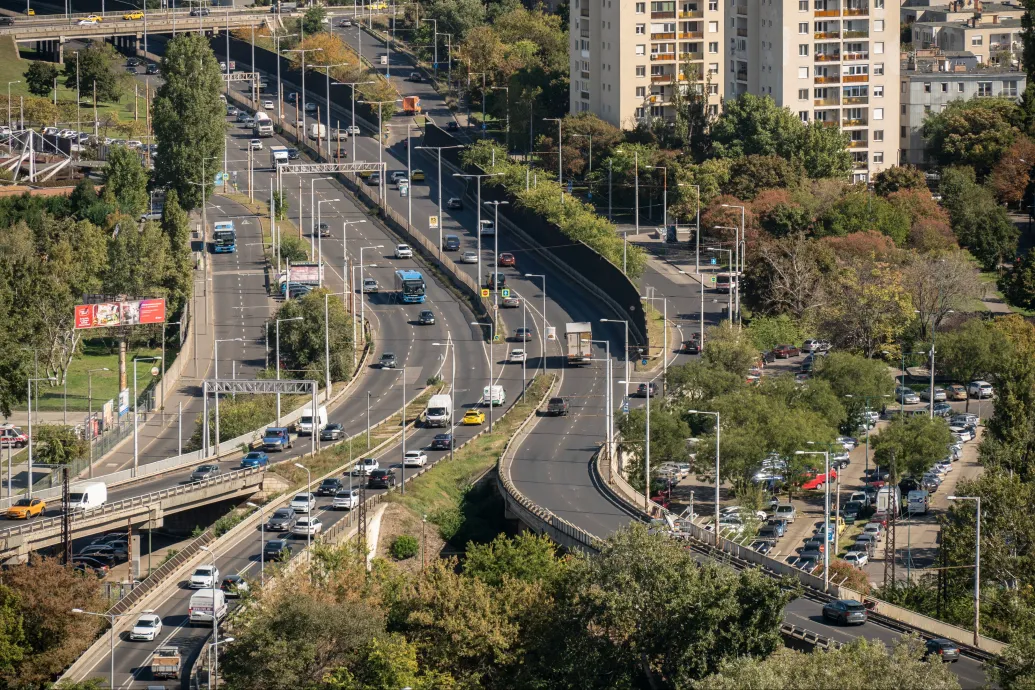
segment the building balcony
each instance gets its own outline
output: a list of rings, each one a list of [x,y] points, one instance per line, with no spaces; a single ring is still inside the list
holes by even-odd
[[[848,143],[848,148],[853,149],[864,149],[868,147],[868,141],[863,140],[859,141],[853,140]]]
[[[663,75],[651,75],[651,83],[655,84],[660,83],[667,83],[672,81],[674,75],[668,74]]]
[[[813,13],[815,17],[840,17],[840,11],[836,9],[831,10],[817,10]]]
[[[868,104],[868,96],[846,96],[843,100],[844,105],[863,105]]]
[[[869,16],[869,7],[864,7],[862,8],[845,8],[842,13],[843,16]]]
[[[581,91],[580,94],[580,98],[587,101],[590,100],[590,93],[586,91]]]
[[[588,6],[585,5],[580,8],[580,16],[586,18],[590,17],[590,11]]]
[[[651,12],[651,19],[676,19],[676,11],[659,11],[657,12]]]
[[[828,39],[837,39],[841,36],[839,31],[828,31],[826,32],[816,32],[814,35],[815,39],[819,40]]]
[[[748,16],[748,9],[746,5],[736,5],[736,14],[739,16]]]
[[[814,57],[814,62],[835,62],[840,61],[841,57],[839,53],[817,53]]]
[[[678,58],[682,61],[699,61],[704,59],[704,54],[701,52],[696,52],[692,53],[680,53]]]
[[[852,61],[869,60],[869,52],[846,52],[843,56],[843,61]]]
[[[652,61],[670,61],[675,60],[675,54],[663,53],[657,53],[655,54],[651,54],[650,59]]]
[[[845,30],[844,33],[844,38],[848,39],[869,38],[869,30]]]
[[[668,32],[664,33],[650,33],[651,40],[675,40],[677,34],[674,32]]]
[[[845,75],[843,79],[844,83],[864,83],[868,82],[869,75],[863,74],[861,75]]]
[[[867,160],[853,160],[852,165],[853,169],[860,170],[865,170],[868,166]]]
[[[739,71],[737,72],[736,73],[736,80],[746,82],[747,80],[747,72],[745,71]]]
[[[703,31],[696,31],[694,32],[681,32],[677,35],[679,39],[703,39]]]
[[[819,122],[821,126],[828,127],[836,127],[838,123],[836,120],[816,120],[816,122]]]
[[[689,11],[680,11],[678,14],[679,18],[686,19],[703,18],[704,14],[703,10],[693,10]]]
[[[582,70],[580,75],[582,79],[589,79],[590,77],[590,72],[586,70]]]
[[[840,104],[838,97],[833,97],[829,98],[814,99],[814,106],[836,106]]]
[[[748,29],[746,28],[739,28],[739,26],[736,30],[736,35],[740,37],[747,37],[748,35]]]
[[[866,119],[849,119],[845,118],[847,119],[842,119],[842,127],[847,128],[865,127],[869,124]]]
[[[580,36],[583,38],[589,38],[590,36],[590,30],[587,28],[582,28],[584,29],[580,29]]]
[[[827,76],[816,76],[814,79],[814,83],[819,84],[831,84],[840,83],[841,80],[840,75],[829,75]]]

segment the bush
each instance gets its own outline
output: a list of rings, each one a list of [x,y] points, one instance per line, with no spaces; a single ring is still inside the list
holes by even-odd
[[[414,537],[410,535],[399,535],[392,543],[390,549],[391,555],[397,560],[405,560],[414,557],[419,551],[420,546],[418,540]]]
[[[226,533],[242,521],[246,514],[235,510],[214,521],[212,528],[214,536],[218,538]]]

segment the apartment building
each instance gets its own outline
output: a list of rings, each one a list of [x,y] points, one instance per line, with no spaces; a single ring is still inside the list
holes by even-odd
[[[1022,25],[1020,19],[975,11],[965,20],[956,19],[949,21],[917,21],[912,23],[911,28],[913,46],[918,49],[936,48],[948,51],[968,51],[974,53],[980,63],[1006,66],[1018,66],[1022,48]]]
[[[897,100],[899,24],[899,5],[884,6],[887,0],[649,0],[645,2],[610,0],[572,0],[571,112],[591,111],[615,125],[629,128],[642,116],[671,117],[671,89],[685,82],[687,68],[697,80],[689,87],[707,90],[711,112],[717,114],[723,97],[734,98],[745,93],[770,96],[780,105],[791,109],[805,122],[816,120],[849,133],[855,181],[862,182],[897,160],[898,104]]]
[[[952,100],[1005,97],[1019,100],[1026,87],[1026,73],[1020,70],[990,66],[979,63],[976,55],[968,52],[951,52],[928,50],[908,54],[902,58],[899,94],[900,104],[900,130],[899,135],[900,163],[924,166],[930,163],[931,157],[922,135],[923,123],[930,114],[941,112]]]
[[[572,0],[570,12],[571,61],[570,68],[570,112],[590,111],[616,126],[629,129],[645,116],[672,117],[671,99],[675,88],[691,88],[707,93],[710,111],[717,115],[721,101],[721,86],[724,81],[722,0]]]
[[[1015,19],[1020,20],[1024,13],[1024,9],[1018,0],[1007,0],[1003,2],[982,2],[978,0],[907,0],[899,12],[903,25],[909,25],[917,21],[928,22],[965,22],[972,18],[976,8],[989,19],[994,16],[1000,19]]]

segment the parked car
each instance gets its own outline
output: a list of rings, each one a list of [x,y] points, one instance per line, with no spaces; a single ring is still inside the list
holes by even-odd
[[[897,386],[895,393],[895,399],[901,404],[918,404],[920,401],[920,397],[910,388],[902,386]]]
[[[855,567],[861,567],[867,564],[869,559],[868,555],[864,552],[854,551],[848,551],[843,558],[844,561]]]
[[[800,349],[792,345],[783,344],[781,345],[777,345],[773,350],[774,355],[778,358],[786,359],[787,358],[796,357],[800,355]]]
[[[937,386],[933,388],[934,402],[944,402],[947,398],[947,393],[943,388]],[[918,393],[922,401],[931,401],[932,390],[929,388],[925,388]]]
[[[861,625],[865,623],[867,619],[867,612],[865,606],[856,600],[844,599],[827,603],[822,610],[823,618],[834,620],[846,624],[857,624]]]
[[[796,508],[791,504],[781,504],[777,506],[774,514],[776,518],[783,519],[790,523],[794,523],[796,516]]]
[[[991,384],[982,380],[970,382],[967,387],[968,395],[973,398],[991,398],[994,394],[994,390]]]
[[[965,401],[968,396],[966,387],[960,384],[951,384],[945,388],[949,400],[958,401]]]

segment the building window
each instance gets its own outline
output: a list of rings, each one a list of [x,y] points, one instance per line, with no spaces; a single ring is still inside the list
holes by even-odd
[[[941,85],[941,92],[943,93],[947,93],[949,89],[948,88],[948,83],[946,82],[942,82]]]
[[[924,105],[924,110],[925,116],[931,113],[932,109],[931,105]]]
[[[635,46],[635,54],[640,56],[645,55],[645,45],[643,44],[639,44]]]
[[[799,56],[809,56],[809,48],[808,44],[799,44]]]
[[[708,108],[708,112],[710,116],[717,116],[718,114],[718,105],[716,104],[711,104]]]
[[[873,140],[876,142],[884,142],[884,130],[873,130]]]
[[[719,72],[719,68],[718,63],[710,63],[708,69],[709,75],[717,75]]]
[[[646,87],[641,86],[636,88],[635,93],[637,98],[645,98],[646,94]]]
[[[1003,89],[1001,93],[1002,96],[1017,97],[1017,92],[1018,82],[1015,80],[1007,80],[1003,82]]]
[[[807,100],[809,97],[809,89],[798,89],[798,100]]]
[[[884,120],[884,108],[873,108],[873,120]]]
[[[718,0],[710,0],[708,4],[708,10],[711,11],[718,11]]]
[[[992,88],[992,82],[978,82],[977,84],[979,97],[990,97],[993,95]]]
[[[646,2],[636,2],[635,5],[635,14],[645,14],[646,8]]]
[[[718,31],[719,26],[717,21],[711,21],[709,22],[708,23],[708,31],[713,33]]]
[[[808,0],[799,0],[798,7],[799,5],[799,11],[805,12],[809,12],[809,5]]]
[[[644,115],[644,108],[642,107],[637,107],[635,110],[635,117],[638,118],[642,118]]]
[[[959,93],[963,93],[964,91],[964,84],[961,82],[957,84],[957,92]]]
[[[798,24],[798,34],[809,34],[809,24],[806,22]]]
[[[708,52],[711,54],[718,54],[718,42],[708,42]]]
[[[873,96],[876,98],[880,98],[884,96],[884,85],[874,85],[873,88]]]
[[[808,122],[808,111],[799,111],[799,117],[802,122]]]
[[[883,32],[885,24],[884,20],[874,20],[874,32]]]
[[[636,24],[635,28],[635,32],[637,35],[641,35],[645,34],[645,24]]]
[[[874,1],[873,5],[875,9],[884,9],[885,7],[885,0],[874,0]]]
[[[932,87],[932,86],[931,82],[924,82],[924,92],[927,93],[931,93]]]
[[[798,72],[798,79],[808,79],[809,75],[809,71],[808,67],[799,67]]]
[[[873,74],[876,76],[880,76],[884,75],[884,63],[874,63],[873,68]]]
[[[901,126],[900,129],[900,136],[901,138],[905,138],[908,136],[907,131],[907,127],[905,126]]]
[[[884,54],[884,42],[876,42],[872,45],[874,45],[874,54]]]
[[[646,77],[646,70],[645,66],[640,65],[635,67],[635,73],[636,77]]]
[[[983,46],[983,36],[979,35],[974,35],[971,42],[972,46]]]
[[[708,93],[711,95],[718,95],[718,84],[710,83],[708,86]]]
[[[878,151],[873,153],[872,163],[877,164],[882,164],[884,161],[884,156],[883,152]]]

